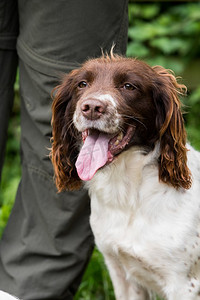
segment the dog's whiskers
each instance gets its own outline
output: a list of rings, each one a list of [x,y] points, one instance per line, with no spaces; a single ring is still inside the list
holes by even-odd
[[[123,117],[134,120],[135,121],[139,123],[146,129],[147,129],[146,125],[140,120],[137,118],[136,117],[123,114],[122,117]],[[131,124],[125,123],[129,125]]]

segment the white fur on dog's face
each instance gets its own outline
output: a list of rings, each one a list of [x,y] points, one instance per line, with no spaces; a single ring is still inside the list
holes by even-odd
[[[106,93],[105,95],[102,91],[102,95],[101,93],[93,92],[95,93],[90,93],[85,96],[83,93],[83,95],[77,103],[75,112],[74,113],[73,118],[74,124],[76,127],[78,131],[82,132],[89,128],[91,128],[108,133],[116,133],[119,129],[122,122],[122,117],[121,119],[120,115],[117,110],[117,99],[112,96],[113,95]],[[95,120],[89,120],[84,117],[81,110],[81,106],[80,106],[82,102],[88,100],[86,99],[100,100],[98,101],[106,103],[107,107],[107,113],[103,115],[100,119],[93,121]]]
[[[136,131],[137,138],[135,141],[136,144],[138,139],[145,139],[144,135],[154,134],[155,128],[152,133],[147,134],[147,129],[151,126],[155,127],[155,111],[152,96],[148,89],[151,84],[153,70],[146,65],[141,66],[137,61],[131,60],[125,60],[113,62],[105,61],[102,64],[98,63],[95,67],[96,61],[90,61],[81,69],[77,71],[75,78],[76,83],[74,83],[78,88],[72,96],[73,105],[72,106],[74,111],[73,116],[74,124],[78,131],[82,132],[90,128],[111,134],[117,134],[121,130],[126,130],[128,124],[141,128]],[[87,101],[96,101],[106,107],[105,111],[97,119],[89,118],[83,113],[82,108],[83,103],[87,103]],[[140,72],[141,67],[145,69],[146,75]],[[148,83],[144,86],[144,81],[148,79]],[[80,88],[79,83],[84,83]]]

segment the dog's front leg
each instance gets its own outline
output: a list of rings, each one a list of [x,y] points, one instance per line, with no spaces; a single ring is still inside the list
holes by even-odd
[[[116,299],[119,300],[150,300],[150,297],[147,291],[135,282],[130,281],[126,279],[126,275],[125,272],[116,259],[110,256],[106,255],[106,257],[104,254],[105,261],[108,268],[113,285],[114,290]]]

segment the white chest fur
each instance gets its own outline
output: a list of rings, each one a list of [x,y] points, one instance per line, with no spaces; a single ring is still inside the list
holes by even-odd
[[[89,184],[89,191],[91,198],[91,224],[95,237],[97,245],[107,261],[111,258],[117,264],[122,267],[127,280],[133,280],[148,289],[153,290],[172,300],[169,295],[180,286],[182,290],[183,285],[189,291],[191,284],[192,292],[197,294],[200,289],[199,279],[200,249],[200,184],[194,180],[193,187],[188,191],[176,189],[158,181],[157,150],[145,156],[139,149],[130,149],[122,154],[110,165],[99,171]]]

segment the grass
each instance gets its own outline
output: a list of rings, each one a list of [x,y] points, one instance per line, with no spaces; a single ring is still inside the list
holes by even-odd
[[[103,257],[95,247],[92,257],[88,266],[85,273],[78,291],[76,295],[75,300],[113,300],[115,299],[112,285],[108,272],[104,263]]]

